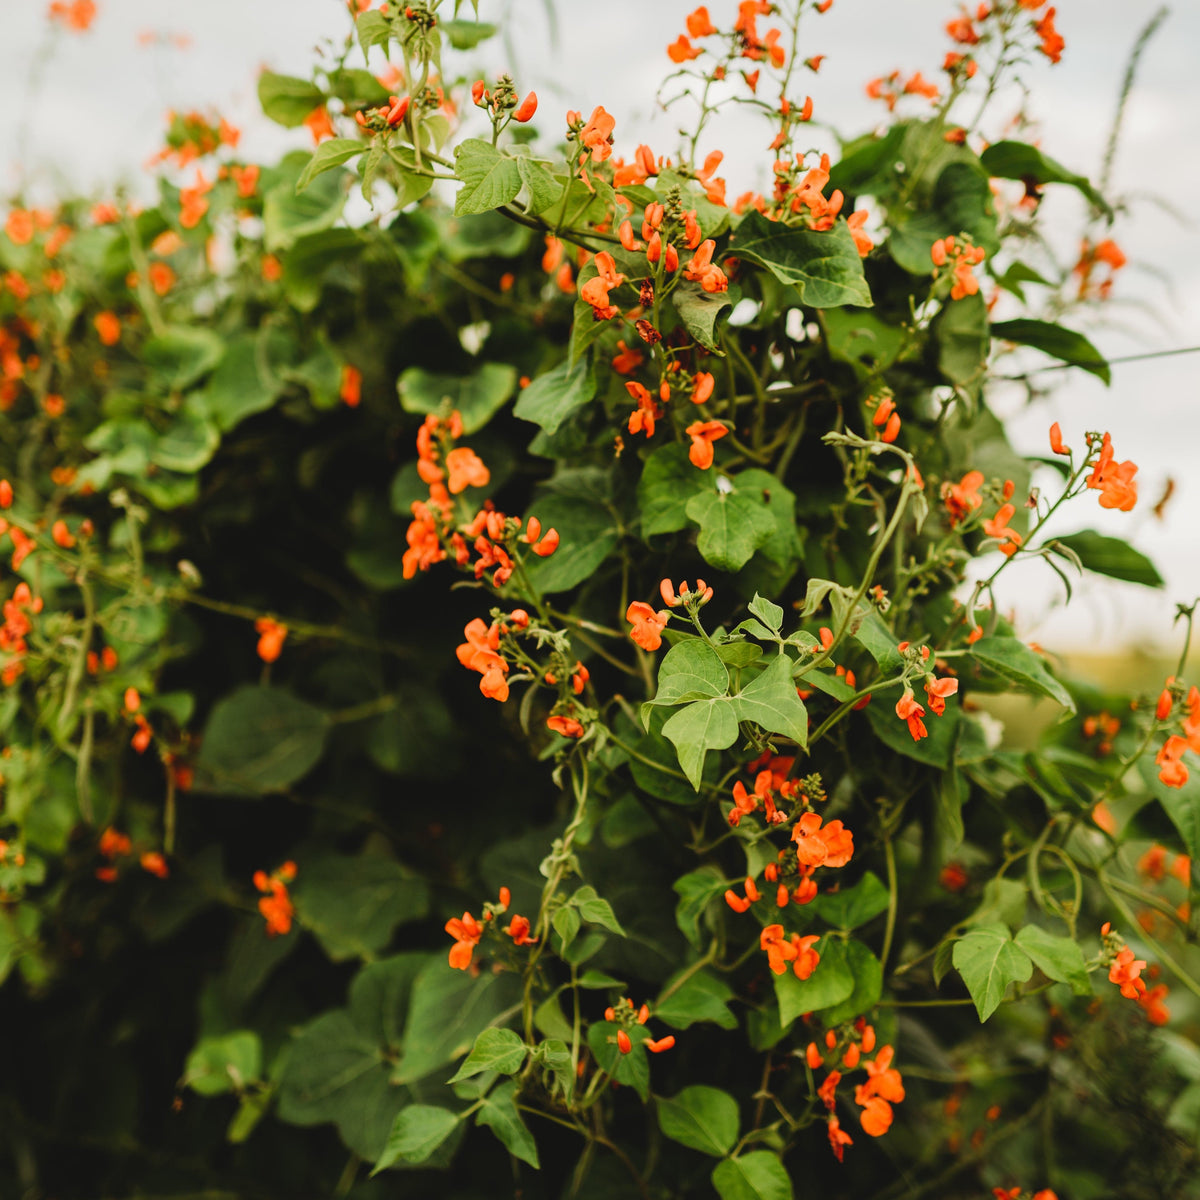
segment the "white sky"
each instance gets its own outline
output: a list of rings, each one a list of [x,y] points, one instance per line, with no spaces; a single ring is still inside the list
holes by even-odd
[[[161,144],[165,110],[215,106],[245,130],[241,149],[252,159],[305,143],[308,135],[281,132],[258,117],[254,83],[260,65],[304,75],[318,41],[345,28],[342,0],[98,0],[99,16],[88,34],[49,36],[43,0],[0,0],[0,195],[27,183],[38,189],[67,185],[107,192],[118,180],[138,181],[142,165]],[[1018,448],[1044,454],[1046,427],[1057,418],[1068,441],[1080,444],[1084,428],[1111,429],[1118,456],[1140,463],[1141,501],[1133,514],[1105,513],[1088,494],[1069,508],[1057,533],[1088,527],[1133,539],[1169,579],[1164,593],[1130,585],[1089,582],[1067,611],[1052,611],[1061,586],[1041,563],[1015,564],[1001,588],[1002,602],[1017,608],[1025,635],[1052,647],[1096,650],[1167,641],[1175,603],[1200,596],[1200,527],[1189,519],[1200,501],[1200,355],[1114,366],[1111,390],[1089,376],[1073,372],[1049,403],[1028,411],[996,394]],[[1200,0],[1174,0],[1172,14],[1145,54],[1115,171],[1116,192],[1137,200],[1115,234],[1130,259],[1103,320],[1086,329],[1109,356],[1200,344],[1200,229],[1182,225],[1151,201],[1156,197],[1185,210],[1200,191],[1200,78],[1193,63],[1200,44]],[[542,100],[539,118],[603,103],[617,118],[617,152],[630,153],[641,140],[668,154],[684,114],[655,112],[654,93],[668,66],[664,47],[677,36],[693,3],[674,0],[555,0],[560,36],[556,47],[548,37],[547,0],[479,0],[482,20],[513,13],[522,43],[481,46],[479,62],[493,70],[513,69],[520,90],[535,86]],[[1040,64],[1029,73],[1044,151],[1081,173],[1097,173],[1126,58],[1138,31],[1158,5],[1150,0],[1058,0],[1058,27],[1068,43],[1061,65]],[[846,131],[868,128],[880,114],[862,93],[865,80],[898,67],[935,77],[947,42],[940,28],[957,6],[949,0],[837,0],[828,14],[806,18],[803,53],[828,55],[819,77],[804,74],[818,113]],[[770,132],[735,115],[717,123],[711,147],[724,148],[731,195],[763,183]],[[1069,189],[1052,189],[1045,211],[1064,260],[1074,254],[1080,209]],[[137,35],[144,31],[190,36],[188,49],[139,47]],[[1164,522],[1150,513],[1168,475],[1178,486]],[[709,0],[714,20],[721,25],[734,0]]]

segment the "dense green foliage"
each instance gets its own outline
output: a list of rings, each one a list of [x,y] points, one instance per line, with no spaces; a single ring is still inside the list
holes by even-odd
[[[68,202],[48,217],[15,205],[0,243],[0,474],[5,538],[0,849],[0,1020],[10,1033],[0,1089],[0,1197],[580,1197],[976,1197],[1000,1186],[1072,1199],[1195,1195],[1200,1086],[1190,858],[1200,853],[1200,790],[1186,775],[1200,704],[1174,679],[1159,698],[1103,693],[1061,674],[1001,616],[1007,563],[1036,556],[1070,588],[1088,571],[1161,587],[1145,556],[1090,529],[1048,540],[1039,531],[1058,506],[1132,508],[1135,472],[1096,431],[1033,461],[1016,454],[987,402],[991,364],[1016,343],[1109,380],[1103,356],[1057,318],[1079,278],[1036,260],[1037,209],[991,181],[1077,188],[1097,229],[1113,214],[1091,183],[1017,139],[987,146],[954,122],[980,85],[961,67],[931,110],[848,142],[832,166],[808,158],[791,26],[820,16],[806,0],[777,15],[793,48],[772,70],[769,34],[690,32],[716,55],[679,79],[702,96],[695,130],[719,126],[705,80],[758,64],[792,106],[752,98],[777,128],[776,192],[727,205],[713,160],[611,159],[603,109],[535,137],[509,80],[476,99],[495,136],[463,136],[451,119],[472,97],[450,59],[495,31],[427,5],[361,12],[341,58],[305,78],[264,73],[258,90],[268,117],[331,135],[261,171],[237,160],[229,133],[197,116],[175,120],[169,156],[184,173],[142,212]],[[1051,52],[1043,15],[1006,1],[979,22],[981,63]],[[1034,750],[1011,749],[987,704],[1002,691],[1048,701],[1059,715]],[[374,46],[403,62],[407,107],[358,64]],[[1167,1030],[1161,992],[1138,979],[1133,949],[1178,981]],[[972,269],[1025,314],[993,323]],[[352,187],[376,204],[365,224],[343,219]],[[452,212],[430,191],[436,179],[458,180]]]

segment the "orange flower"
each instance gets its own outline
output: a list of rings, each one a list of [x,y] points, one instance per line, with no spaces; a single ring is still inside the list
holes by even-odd
[[[715,34],[717,30],[712,23],[706,6],[700,6],[687,16],[685,23],[689,36],[693,38],[699,38]]]
[[[96,15],[97,7],[94,0],[52,0],[48,12],[49,19],[59,23],[76,32],[84,32],[90,27]]]
[[[580,297],[593,307],[595,319],[606,320],[616,316],[619,310],[609,301],[609,291],[625,282],[626,276],[616,271],[615,261],[608,252],[602,251],[595,256],[594,262],[598,272],[597,276],[584,283],[580,290]]]
[[[168,879],[170,872],[166,859],[162,854],[156,851],[143,853],[140,859],[140,864],[145,871],[161,879]]]
[[[660,1053],[673,1048],[676,1043],[675,1035],[667,1035],[659,1039],[645,1039],[642,1044],[645,1049],[653,1053]]]
[[[101,343],[106,346],[111,346],[119,342],[121,335],[121,325],[118,317],[112,311],[102,311],[95,316],[93,323]]]
[[[596,163],[604,162],[612,153],[611,138],[615,125],[615,118],[601,106],[596,106],[587,122],[580,131],[579,137],[582,145],[591,152],[591,162]]]
[[[644,355],[636,348],[630,349],[623,340],[618,340],[617,345],[619,352],[612,362],[613,369],[619,374],[624,375],[632,374],[644,361]]]
[[[180,225],[186,229],[194,228],[204,216],[209,206],[206,195],[212,188],[213,184],[205,179],[198,170],[193,185],[189,188],[181,188],[179,195],[181,208],[179,217]]]
[[[261,171],[257,164],[250,164],[243,166],[235,164],[229,167],[229,174],[235,183],[239,197],[245,199],[251,198],[255,195]]]
[[[726,291],[728,287],[728,280],[723,271],[711,261],[716,243],[711,239],[706,239],[698,247],[683,273],[686,279],[700,282],[702,289],[709,293],[717,293]]]
[[[1137,484],[1133,481],[1139,467],[1130,460],[1118,464],[1114,460],[1110,434],[1106,432],[1103,436],[1100,452],[1092,471],[1085,481],[1087,488],[1101,491],[1100,506],[1126,512],[1133,510],[1137,500]]]
[[[842,1163],[844,1154],[844,1147],[853,1144],[853,1140],[846,1132],[841,1129],[836,1115],[830,1115],[827,1122],[828,1135],[831,1148],[838,1161]]]
[[[584,732],[584,727],[577,719],[565,715],[557,714],[549,717],[546,723],[548,728],[566,738],[580,738]]]
[[[959,680],[952,678],[944,678],[942,679],[928,679],[925,685],[930,710],[937,716],[943,715],[945,710],[945,698],[958,692]]]
[[[470,967],[474,948],[479,942],[484,929],[469,912],[464,912],[461,919],[453,918],[447,921],[444,927],[446,933],[455,939],[455,943],[449,952],[448,961],[452,968],[465,970]]]
[[[1065,446],[1062,440],[1061,429],[1059,423],[1055,422],[1050,428],[1049,434],[1050,446],[1053,453],[1060,455],[1068,456],[1072,453],[1069,448]]]
[[[632,626],[630,633],[632,640],[643,649],[650,652],[656,651],[661,645],[662,640],[661,633],[668,623],[670,613],[665,610],[656,612],[648,603],[634,600],[627,608],[626,619]]]
[[[1108,977],[1111,982],[1119,986],[1122,995],[1130,999],[1137,999],[1147,988],[1140,976],[1141,972],[1147,965],[1145,960],[1135,959],[1133,951],[1127,946],[1121,949],[1111,966]]]
[[[705,470],[712,466],[714,455],[712,443],[728,434],[728,428],[720,421],[709,421],[707,422],[694,422],[686,428],[685,432],[691,439],[691,445],[689,449],[689,458],[692,464],[701,470]]]
[[[954,276],[954,280],[949,297],[955,300],[979,293],[978,282],[971,269],[985,259],[986,253],[982,247],[976,247],[966,239],[960,240],[951,236],[936,241],[931,248],[931,258],[938,271],[949,262]]]
[[[853,834],[838,819],[822,826],[822,818],[814,812],[807,812],[802,815],[793,828],[792,839],[796,844],[796,855],[801,868],[814,868],[819,866],[838,867],[845,865],[853,855]]]
[[[784,939],[783,927],[779,923],[765,926],[760,935],[760,948],[767,952],[769,967],[774,974],[781,975],[786,972],[788,962],[794,961],[797,957],[798,951],[792,943]]]
[[[1170,735],[1156,756],[1155,763],[1162,768],[1159,773],[1159,780],[1169,787],[1180,788],[1186,784],[1189,778],[1189,769],[1182,759],[1183,752],[1189,748],[1188,740],[1177,735]]]
[[[1161,1026],[1169,1022],[1170,1014],[1164,1003],[1165,998],[1168,993],[1167,984],[1158,984],[1153,988],[1146,991],[1137,998],[1137,1002],[1142,1008],[1151,1024]]]
[[[925,79],[919,70],[905,83],[903,90],[904,94],[917,94],[931,100],[937,100],[940,94],[938,87]]]
[[[911,690],[906,687],[904,694],[895,706],[896,715],[907,723],[909,731],[914,741],[918,741],[928,736],[928,732],[921,718],[925,715],[925,708],[916,701]]]
[[[303,123],[309,130],[312,136],[314,147],[326,138],[336,137],[336,132],[328,112],[323,104],[312,110],[304,119]]]
[[[530,937],[531,927],[528,918],[513,913],[508,925],[504,928],[504,932],[513,939],[515,945],[537,944],[538,939]]]
[[[855,243],[856,248],[861,257],[866,257],[874,247],[874,242],[869,236],[862,232],[862,227],[868,218],[868,213],[866,209],[857,211],[847,218],[847,224]]]
[[[342,368],[339,395],[341,400],[349,407],[357,407],[361,400],[362,373],[355,367],[345,363]]]
[[[678,64],[697,58],[703,52],[698,48],[693,46],[685,35],[681,34],[676,41],[667,47],[667,52],[671,60]]]
[[[860,1121],[864,1132],[873,1137],[882,1136],[891,1126],[893,1119],[893,1110],[891,1104],[879,1097],[875,1096],[866,1100],[863,1106],[863,1111],[860,1116]]]
[[[636,400],[638,408],[630,415],[627,428],[630,434],[644,432],[648,438],[654,435],[657,420],[662,417],[663,411],[649,391],[641,384],[632,380],[626,382],[626,388],[631,397]]]
[[[255,629],[260,635],[257,647],[257,652],[260,658],[266,663],[272,663],[278,660],[281,654],[284,642],[288,633],[288,627],[267,617],[257,619]]]
[[[1050,7],[1039,22],[1035,23],[1034,30],[1041,39],[1039,50],[1055,64],[1059,62],[1065,45],[1065,41],[1055,28],[1054,23],[1056,12],[1055,7]]]
[[[1002,543],[1000,547],[1001,552],[1010,558],[1021,545],[1023,540],[1020,534],[1008,527],[1008,523],[1015,514],[1015,507],[1010,503],[1004,503],[992,518],[986,519],[982,523],[984,531],[990,537],[1001,539]]]
[[[266,921],[266,931],[269,936],[286,935],[290,930],[295,911],[286,887],[295,877],[296,865],[290,861],[285,863],[268,877],[264,871],[256,871],[253,878],[254,886],[263,894],[258,903],[259,910]]]
[[[127,856],[131,851],[132,842],[128,835],[119,832],[111,827],[107,827],[100,836],[98,847],[100,854],[111,861],[119,857]]]
[[[158,296],[165,296],[170,290],[176,280],[175,272],[168,264],[161,262],[153,262],[148,269],[148,277],[152,288]]]
[[[468,486],[485,487],[490,479],[490,472],[484,463],[470,448],[459,447],[449,451],[445,459],[445,465],[448,476],[447,486],[450,493],[455,496],[465,490]]]

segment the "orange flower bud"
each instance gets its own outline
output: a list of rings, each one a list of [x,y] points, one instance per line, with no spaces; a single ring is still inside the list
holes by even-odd
[[[528,122],[534,115],[537,109],[538,101],[536,92],[531,91],[516,109],[513,114],[513,119],[521,123]]]
[[[674,1047],[676,1040],[673,1035],[668,1035],[660,1039],[646,1039],[643,1044],[646,1049],[653,1053],[661,1053]]]
[[[814,1070],[822,1066],[824,1061],[816,1042],[809,1042],[806,1048],[806,1061],[809,1067]]]
[[[628,1034],[623,1029],[618,1031],[617,1036],[617,1042],[618,1048],[621,1054],[629,1054],[632,1048],[632,1044]]]

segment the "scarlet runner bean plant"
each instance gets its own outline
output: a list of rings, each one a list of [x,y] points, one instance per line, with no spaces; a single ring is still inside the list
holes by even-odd
[[[866,83],[887,124],[828,153],[811,147],[825,105],[820,2],[750,0],[683,13],[661,100],[689,117],[680,146],[629,146],[605,107],[552,114],[530,89],[467,71],[471,49],[495,30],[436,3],[352,5],[353,30],[307,78],[264,72],[258,88],[268,117],[311,133],[314,147],[270,167],[238,160],[239,132],[215,114],[171,114],[159,205],[12,206],[0,243],[5,587],[0,950],[1,1010],[51,1035],[49,1070],[23,1045],[5,1095],[13,1132],[12,1195],[184,1194],[202,1179],[213,1194],[644,1196],[1186,1196],[1195,1188],[1195,968],[1190,907],[1198,827],[1188,756],[1200,750],[1200,693],[1186,676],[1193,608],[1182,606],[1179,667],[1152,695],[1107,694],[1068,678],[1003,615],[1010,563],[1037,559],[1070,592],[1089,571],[1161,586],[1153,565],[1119,539],[1057,530],[1063,514],[1138,505],[1137,465],[1117,459],[1123,431],[1050,428],[1044,457],[1017,455],[988,399],[1019,345],[1109,380],[1104,357],[1058,318],[1108,297],[1122,264],[1110,198],[1018,136],[987,143],[1009,74],[1050,68],[1065,52],[1053,7],[1011,0],[948,14],[942,74],[898,71]],[[768,188],[728,195],[716,141],[729,110],[761,115]],[[1087,235],[1074,268],[1036,257],[1042,189],[1073,188],[1088,206]],[[1035,748],[1018,749],[991,712],[1004,691],[1054,711]],[[374,206],[361,227],[342,217],[352,185]],[[90,1156],[85,1173],[55,1155],[68,1145]]]

